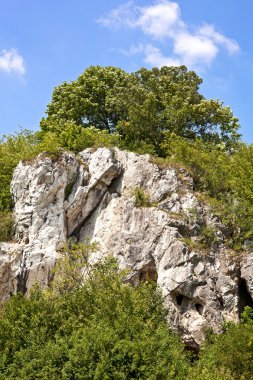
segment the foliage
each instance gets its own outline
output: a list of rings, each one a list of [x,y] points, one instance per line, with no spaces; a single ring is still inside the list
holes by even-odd
[[[230,168],[231,162],[231,155],[225,148],[224,144],[217,144],[204,142],[202,139],[197,139],[190,141],[173,133],[172,134],[166,133],[165,136],[165,140],[163,146],[168,157],[170,157],[172,163],[173,162],[180,163],[188,168],[193,178],[195,189],[205,191],[210,197],[222,197],[222,195],[231,191],[231,172]]]
[[[200,233],[200,238],[199,242],[202,247],[207,248],[211,248],[213,245],[214,244],[218,242],[217,234],[217,230],[215,227],[211,226],[203,226]]]
[[[118,131],[126,147],[143,152],[143,147],[153,153],[162,154],[161,144],[164,139],[163,132],[167,131],[191,140],[199,137],[206,141],[217,143],[221,141],[226,145],[238,140],[238,132],[239,124],[229,107],[224,107],[222,102],[215,100],[207,100],[198,91],[202,81],[195,72],[187,70],[186,66],[154,68],[150,70],[143,68],[136,72],[129,74],[118,68],[109,66],[109,67],[92,66],[87,69],[76,80],[69,83],[65,82],[54,89],[52,99],[47,108],[47,117],[42,119],[41,124],[42,134],[50,131],[59,135],[71,124],[77,127],[89,127],[94,126],[100,130],[105,130],[111,133]]]
[[[66,122],[72,122],[77,126],[94,126],[101,130],[113,131],[119,119],[119,115],[113,111],[107,101],[116,94],[114,89],[125,85],[128,80],[130,75],[118,68],[110,67],[105,68],[97,66],[90,66],[84,73],[79,76],[77,80],[69,83],[65,82],[53,90],[52,102],[48,105],[47,110],[48,117],[41,120],[41,128],[43,132],[49,131],[58,133],[63,129]]]
[[[95,379],[184,379],[189,367],[188,358],[179,340],[168,328],[160,294],[153,283],[147,282],[134,287],[124,281],[126,275],[119,270],[114,259],[109,258],[91,267],[87,261],[89,253],[95,248],[89,245],[71,245],[70,258],[65,255],[55,271],[62,277],[62,282],[53,282],[51,290],[42,293],[37,286],[30,295],[29,299],[21,295],[14,296],[2,306],[0,322],[0,379]],[[83,265],[86,270],[85,280],[82,275]],[[78,277],[74,280],[74,272]]]
[[[253,324],[251,320],[251,323],[234,324],[230,324],[230,326],[225,333],[218,335],[213,335],[212,339],[206,342],[200,355],[200,359],[194,369],[194,374],[192,375],[194,379],[209,380],[213,379],[228,380],[249,380],[253,379]]]
[[[85,273],[87,274],[89,270],[89,260],[91,253],[95,252],[98,248],[98,244],[96,242],[90,243],[75,243],[71,240],[69,240],[65,248],[60,252],[60,256],[55,266],[54,271],[54,277],[53,281],[51,285],[51,292],[58,294],[63,294],[67,292],[70,292],[82,286],[83,282],[83,278]]]
[[[11,209],[11,197],[9,188],[12,177],[13,171],[17,164],[21,160],[25,157],[30,157],[34,152],[35,139],[33,134],[25,130],[15,135],[11,135],[5,136],[0,141],[0,211],[5,211]]]
[[[243,313],[241,315],[241,323],[246,324],[253,324],[253,309],[251,307],[247,306],[244,309]]]
[[[85,128],[76,125],[72,122],[67,122],[65,126],[57,136],[57,140],[58,139],[61,146],[70,150],[77,153],[87,148],[92,147],[96,148],[99,147],[109,147],[120,146],[121,144],[120,136],[116,133],[112,134],[109,134],[108,130],[100,130],[92,126]],[[45,141],[46,135],[43,135]]]
[[[156,203],[152,202],[151,203],[150,194],[140,187],[138,187],[133,190],[133,195],[135,199],[135,207],[151,207],[156,205],[154,204]]]
[[[11,239],[12,233],[13,220],[12,219],[12,213],[8,211],[0,211],[0,242],[3,241],[7,241]]]
[[[252,205],[253,195],[253,145],[248,146],[243,143],[236,143],[230,146],[228,151],[224,144],[216,144],[197,139],[193,141],[189,141],[183,137],[167,133],[163,144],[163,148],[167,155],[170,162],[182,165],[188,169],[194,181],[194,190],[204,192],[207,196],[208,202],[212,206],[214,214],[219,217],[222,222],[226,227],[227,239],[227,244],[235,249],[241,249],[244,239],[253,239],[253,209]]]

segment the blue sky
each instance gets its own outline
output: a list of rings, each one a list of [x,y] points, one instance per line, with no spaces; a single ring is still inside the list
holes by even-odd
[[[241,132],[245,141],[253,143],[253,93],[252,89],[253,77],[253,51],[252,24],[253,4],[252,0],[237,1],[221,0],[186,0],[170,1],[166,0],[156,1],[138,0],[134,1],[104,0],[45,0],[41,1],[27,0],[0,0],[1,9],[0,18],[0,135],[17,132],[19,127],[36,130],[50,100],[54,87],[64,81],[74,80],[90,65],[117,66],[129,72],[138,70],[142,66],[150,68],[154,66],[186,64],[190,69],[194,69],[204,80],[200,90],[208,98],[218,98],[231,107],[242,126]]]

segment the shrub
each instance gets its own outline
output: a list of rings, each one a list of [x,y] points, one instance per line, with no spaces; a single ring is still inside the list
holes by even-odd
[[[133,190],[133,195],[135,198],[135,207],[151,207],[155,205],[153,204],[155,203],[151,202],[149,193],[144,190],[143,188],[138,187]]]
[[[185,379],[189,368],[189,360],[177,336],[168,329],[162,298],[154,283],[144,282],[134,288],[125,281],[125,273],[120,271],[114,259],[110,258],[103,260],[91,268],[87,260],[91,247],[83,245],[73,245],[69,251],[69,259],[66,254],[57,267],[56,274],[62,278],[61,284],[71,284],[71,287],[59,286],[59,282],[54,282],[50,291],[42,292],[37,288],[33,289],[28,299],[21,295],[14,296],[2,306],[0,319],[0,379],[89,379]],[[85,280],[80,281],[80,275],[83,268],[87,268]],[[75,272],[77,276],[75,285],[72,281]],[[75,269],[69,277],[73,264]]]
[[[7,211],[7,212],[0,211],[0,242],[3,241],[7,241],[11,239],[12,235],[13,224],[12,213]]]

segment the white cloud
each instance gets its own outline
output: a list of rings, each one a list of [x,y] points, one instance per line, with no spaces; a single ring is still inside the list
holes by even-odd
[[[186,27],[181,19],[180,9],[177,3],[166,1],[160,1],[149,7],[138,7],[139,16],[135,23],[135,27],[140,27],[145,34],[149,35],[155,39],[163,39],[167,37],[173,38],[176,30]]]
[[[0,70],[3,71],[10,73],[16,73],[22,77],[25,73],[25,66],[23,56],[19,55],[16,49],[12,49],[10,50],[3,50],[0,55]]]
[[[126,3],[119,6],[119,7],[112,10],[104,16],[98,17],[100,18],[96,21],[99,23],[104,26],[114,28],[119,28],[123,26],[128,26],[126,27],[134,28],[136,25],[136,19],[139,15],[136,15],[136,7],[134,7],[133,3],[134,2],[130,1]]]
[[[131,56],[142,53],[145,51],[145,47],[144,45],[140,43],[141,44],[135,45],[131,45],[129,49],[128,50],[122,49],[118,50],[124,55],[127,56]]]
[[[228,38],[215,30],[215,28],[213,25],[205,24],[205,25],[201,27],[198,31],[200,35],[204,36],[212,40],[216,44],[225,46],[229,53],[233,54],[239,51],[240,49],[239,45],[235,40]]]
[[[188,33],[179,33],[175,39],[174,44],[173,51],[176,56],[180,57],[180,61],[185,64],[191,66],[195,65],[197,63],[198,65],[203,64],[207,65],[211,63],[217,55],[219,50],[213,41],[209,38],[198,35],[192,35]]]
[[[137,47],[131,47],[131,54],[143,52],[145,62],[156,66],[169,65],[179,65],[184,64],[192,68],[196,67],[200,68],[210,65],[218,55],[222,47],[230,54],[237,53],[240,49],[238,43],[217,31],[213,25],[205,24],[192,30],[192,28],[183,21],[178,3],[167,0],[158,0],[149,6],[139,7],[135,6],[132,1],[118,7],[99,19],[98,22],[107,27],[125,27],[139,30],[146,36],[159,43],[163,41],[163,49],[167,43],[166,50],[170,49],[170,53],[167,58],[158,47],[149,43],[145,45],[137,45]]]
[[[171,57],[167,57],[162,54],[160,49],[150,44],[147,44],[143,50],[144,54],[144,62],[153,66],[159,66],[157,67],[166,66],[177,66],[181,65],[181,61],[176,58]]]

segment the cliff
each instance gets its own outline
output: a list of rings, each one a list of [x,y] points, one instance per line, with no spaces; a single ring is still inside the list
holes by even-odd
[[[87,148],[77,156],[65,152],[56,160],[42,154],[30,162],[20,162],[14,173],[11,188],[14,204],[15,234],[15,242],[0,244],[0,294],[2,301],[18,291],[27,292],[36,281],[44,288],[50,281],[54,265],[59,251],[70,237],[81,242],[89,238],[99,243],[99,249],[91,259],[97,261],[102,255],[111,254],[117,257],[120,267],[129,269],[129,279],[133,284],[146,279],[156,281],[161,289],[172,326],[179,331],[185,342],[192,347],[197,347],[202,342],[205,329],[209,327],[216,332],[220,331],[222,322],[229,320],[237,321],[244,306],[253,306],[253,253],[247,252],[240,256],[225,246],[224,242],[226,231],[218,219],[193,191],[193,180],[184,168],[176,167],[162,167],[151,161],[150,156],[124,152],[117,149],[100,148],[95,151]]]

